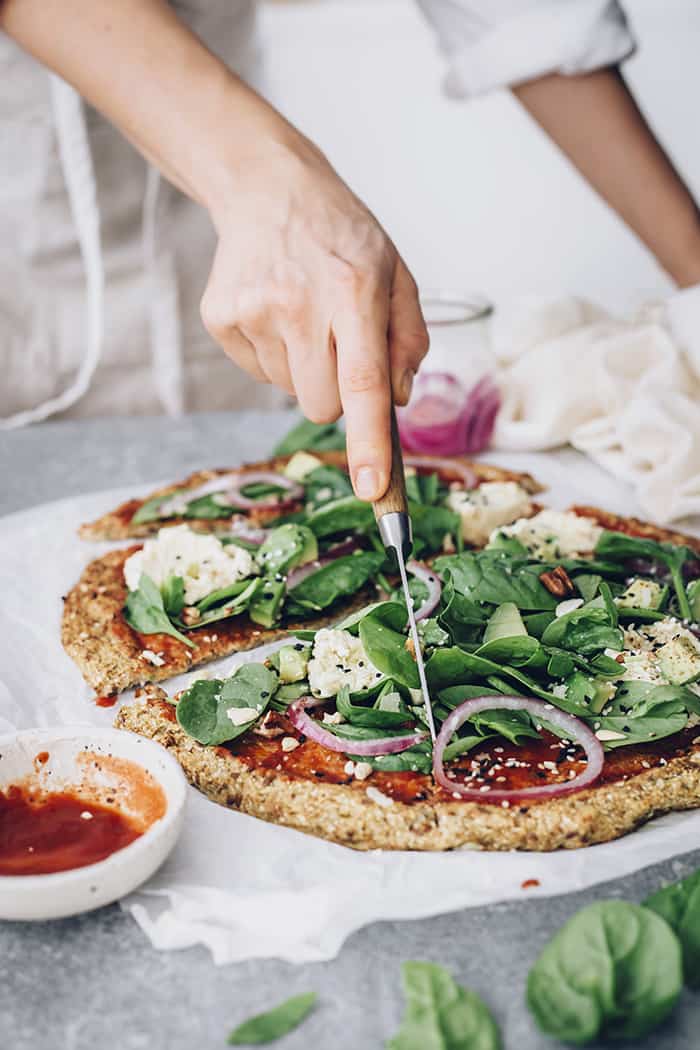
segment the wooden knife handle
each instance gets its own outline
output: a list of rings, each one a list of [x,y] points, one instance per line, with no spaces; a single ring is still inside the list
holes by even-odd
[[[407,513],[407,500],[402,451],[400,441],[394,405],[392,403],[390,420],[391,430],[391,469],[389,485],[384,495],[372,505],[377,522],[386,514],[396,512]]]

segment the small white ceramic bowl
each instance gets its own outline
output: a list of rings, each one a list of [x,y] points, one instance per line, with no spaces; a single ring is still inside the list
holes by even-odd
[[[174,847],[184,820],[187,783],[179,764],[159,744],[126,731],[84,727],[27,730],[0,737],[0,791],[19,783],[51,793],[67,790],[88,802],[107,803],[108,799],[118,800],[117,808],[145,828],[140,837],[103,860],[86,866],[49,874],[13,876],[0,876],[0,919],[39,920],[69,916],[106,905],[134,890],[154,873]],[[164,797],[165,813],[157,816]]]

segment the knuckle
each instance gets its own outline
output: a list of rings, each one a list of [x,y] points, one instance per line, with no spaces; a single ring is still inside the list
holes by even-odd
[[[399,341],[406,354],[413,360],[420,361],[425,357],[429,349],[430,343],[429,335],[426,327],[415,328],[401,333]]]

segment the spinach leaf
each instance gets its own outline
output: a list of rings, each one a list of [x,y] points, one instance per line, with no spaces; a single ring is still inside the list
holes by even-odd
[[[446,686],[463,683],[472,683],[477,676],[488,680],[492,675],[512,681],[523,687],[525,692],[545,700],[562,709],[581,716],[581,711],[579,706],[544,689],[535,679],[516,668],[500,664],[473,653],[468,653],[457,647],[437,649],[426,663],[426,674],[429,686],[433,689],[444,690]],[[512,691],[516,693],[522,691],[516,688]]]
[[[461,523],[459,516],[448,508],[417,503],[409,499],[408,504],[408,510],[411,518],[414,540],[414,548],[426,547],[430,550],[439,550],[442,546],[444,540],[447,535],[460,535]]]
[[[693,988],[700,988],[700,869],[689,876],[665,887],[648,897],[643,904],[661,916],[676,933],[680,941],[682,950],[684,975],[686,984]]]
[[[273,454],[277,456],[289,455],[302,450],[318,451],[339,450],[345,450],[345,436],[335,423],[323,424],[317,424],[302,418],[285,436],[275,447]]]
[[[169,618],[173,619],[177,619],[185,606],[184,591],[184,579],[180,576],[171,575],[165,581],[161,588],[161,592],[164,608]]]
[[[352,704],[348,688],[343,686],[336,696],[336,708],[351,724],[368,727],[393,728],[405,725],[410,720],[410,716],[402,702],[398,710],[394,711],[365,706],[361,704]]]
[[[602,575],[583,573],[575,577],[575,585],[585,602],[593,600],[597,595],[599,586],[602,581]]]
[[[217,498],[214,498],[215,494],[208,494],[192,501],[187,506],[183,517],[190,519],[202,519],[215,520],[229,517],[235,511],[235,507],[224,503],[220,494],[217,494]]]
[[[299,565],[315,560],[318,556],[318,544],[314,534],[307,526],[291,523],[287,523],[273,528],[257,551],[256,560],[262,571],[268,575],[285,572]]]
[[[200,613],[205,613],[218,606],[225,604],[233,609],[240,611],[251,595],[252,591],[243,598],[244,592],[250,591],[253,584],[255,589],[261,582],[257,576],[252,580],[247,578],[236,582],[212,592],[199,601],[196,606]]]
[[[422,742],[409,749],[396,754],[391,754],[376,756],[356,756],[348,752],[348,756],[352,761],[369,763],[375,770],[387,772],[410,772],[431,773],[433,764],[432,755],[432,748],[429,742]]]
[[[237,582],[229,588],[214,593],[202,601],[206,603],[205,609],[195,626],[198,628],[239,615],[247,610],[249,614],[256,597],[262,588],[267,586],[267,582],[258,577]],[[213,605],[215,599],[219,604]],[[226,595],[230,596],[224,601]]]
[[[306,523],[318,539],[339,532],[366,531],[373,527],[375,523],[374,515],[371,505],[358,499],[353,495],[348,495],[323,504],[307,516]]]
[[[412,961],[402,964],[403,987],[406,1000],[406,1009],[399,1032],[386,1043],[387,1050],[501,1050],[502,1044],[498,1028],[487,1007],[474,992],[457,984],[446,970],[436,964]]]
[[[483,735],[489,735],[496,734],[517,745],[526,739],[539,739],[539,733],[534,727],[531,719],[527,712],[498,709],[496,700],[494,700],[494,710],[481,712],[470,719],[469,723],[473,726]]]
[[[304,476],[303,482],[308,509],[312,510],[324,503],[353,494],[352,486],[347,473],[334,466],[323,465],[313,469]]]
[[[221,680],[199,680],[183,693],[176,706],[177,721],[189,736],[205,745],[218,745],[232,740],[246,732],[267,707],[277,687],[278,679],[276,673],[263,665],[250,663],[240,666],[229,679]],[[255,711],[255,715],[238,726],[226,714],[230,708]]]
[[[608,648],[622,650],[624,642],[621,630],[611,624],[608,610],[587,605],[554,619],[544,631],[542,635],[542,643],[584,655],[591,654]]]
[[[497,606],[507,603],[513,603],[521,610],[531,612],[553,610],[557,604],[557,599],[544,587],[539,578],[543,566],[524,563],[519,559],[513,559],[498,551],[488,550],[479,552],[469,552],[437,559],[434,566],[438,572],[447,574],[456,591],[473,600],[490,603]]]
[[[181,641],[190,648],[195,648],[194,643],[172,625],[165,609],[163,597],[159,589],[149,576],[141,574],[137,589],[129,592],[126,599],[124,610],[124,615],[127,623],[135,630],[144,634],[151,634],[162,633],[173,637]]]
[[[440,492],[440,479],[438,474],[434,473],[422,475],[417,473],[406,477],[406,488],[408,499],[415,503],[430,506],[437,503]]]
[[[315,1005],[317,998],[316,993],[311,992],[290,998],[271,1010],[254,1016],[241,1024],[229,1035],[227,1041],[229,1045],[258,1045],[271,1042],[280,1038],[297,1027],[308,1015]]]
[[[521,666],[534,663],[533,658],[537,656],[543,651],[539,641],[526,635],[508,637],[493,638],[482,645],[476,650],[476,655],[492,660],[499,664],[506,663],[516,666]],[[546,665],[547,660],[545,656],[539,663]]]
[[[163,503],[170,499],[174,494],[173,492],[154,497],[144,502],[132,517],[131,524],[138,524],[147,523],[161,519],[160,509]]]
[[[338,598],[353,595],[379,570],[386,558],[383,552],[364,551],[342,557],[322,567],[305,578],[288,592],[290,603],[290,610],[305,612],[322,610],[333,604]]]
[[[451,709],[455,708],[465,700],[492,694],[495,696],[502,695],[500,689],[478,685],[465,685],[448,686],[440,690],[437,695],[440,703]]]
[[[437,618],[426,618],[418,623],[418,627],[419,635],[424,645],[433,647],[446,645],[450,643],[450,634],[442,628]]]
[[[282,606],[286,593],[286,580],[265,579],[254,594],[249,605],[248,614],[252,621],[269,628],[280,618]]]
[[[686,687],[673,685],[655,685],[651,683],[632,681],[619,683],[615,696],[605,704],[604,712],[599,719],[601,729],[625,734],[624,739],[605,742],[607,748],[639,743],[645,743],[671,735],[682,730],[686,725],[688,713],[698,711],[700,698]]]
[[[692,612],[685,587],[682,569],[685,561],[697,559],[697,555],[689,547],[667,543],[659,543],[652,540],[604,530],[596,546],[595,553],[613,560],[625,560],[631,558],[641,558],[661,562],[668,568],[676,595],[682,619],[692,619]]]
[[[415,660],[409,651],[405,648],[406,638],[404,632],[406,620],[405,608],[397,603],[388,602],[380,605],[362,619],[359,626],[359,635],[365,650],[372,664],[385,674],[409,688],[421,688]]]
[[[619,900],[597,902],[581,910],[560,929],[545,947],[528,975],[527,1004],[541,1030],[568,1043],[583,1045],[599,1037],[639,1038],[652,1030],[670,1013],[677,1001],[682,987],[681,953],[677,938],[666,922],[651,910]]]

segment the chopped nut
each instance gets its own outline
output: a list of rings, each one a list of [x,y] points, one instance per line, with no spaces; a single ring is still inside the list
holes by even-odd
[[[553,570],[547,571],[539,575],[539,578],[545,588],[553,595],[560,598],[564,598],[574,593],[575,589],[573,584],[565,569],[561,566],[557,566]]]
[[[373,768],[368,762],[358,762],[355,764],[354,773],[355,779],[360,780],[366,780],[371,775]]]
[[[416,659],[415,645],[412,638],[408,637],[405,642],[404,645],[405,650],[411,655],[414,660]]]

